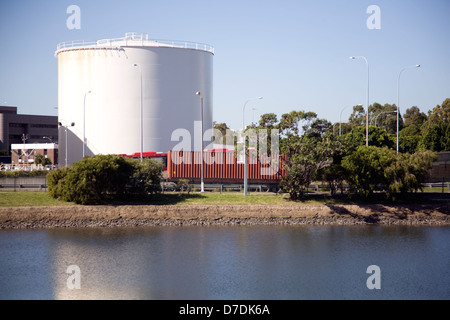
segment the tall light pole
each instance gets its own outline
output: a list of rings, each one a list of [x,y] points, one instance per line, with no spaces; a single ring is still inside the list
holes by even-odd
[[[256,123],[254,123],[254,118],[255,110],[257,110],[257,108],[252,108],[253,113],[252,116],[252,126],[256,126]]]
[[[61,122],[58,122],[59,126],[65,128],[65,165],[67,168],[68,164],[68,129],[69,125],[63,125]],[[70,125],[71,126],[75,126],[75,124],[73,121]]]
[[[371,121],[370,119],[371,125],[373,120],[374,120],[374,125],[376,128],[377,124],[377,119],[380,115],[385,114],[394,113],[397,111],[384,111],[386,112],[381,112],[374,117],[372,117]]]
[[[83,114],[83,159],[85,155],[85,147],[86,143],[85,130],[86,118],[85,114],[86,104],[86,98],[87,94],[91,93],[91,91],[89,91],[85,93],[84,97]]]
[[[142,98],[143,100],[142,93],[142,70],[140,66],[141,65],[134,63],[136,64],[133,64],[134,67],[138,67],[140,72],[140,160],[142,163],[143,159],[143,103]]]
[[[248,182],[248,172],[247,174],[248,168],[247,170],[248,165],[247,152],[246,153],[247,148],[247,144],[244,132],[245,132],[245,110],[246,104],[250,101],[263,99],[263,97],[256,97],[258,98],[253,98],[248,100],[244,103],[243,110],[243,130],[242,132],[243,136],[244,156],[244,196],[247,196]]]
[[[370,145],[368,144],[369,120],[369,109],[368,111],[369,105],[369,64],[367,59],[363,56],[352,56],[349,58],[353,60],[359,58],[365,60],[367,68],[367,80],[366,99],[366,146]]]
[[[204,173],[203,169],[204,165],[203,152],[204,147],[203,146],[203,97],[200,91],[199,91],[195,93],[197,94],[196,95],[200,96],[201,103],[200,104],[201,122],[201,192],[204,192]]]
[[[397,87],[397,143],[396,148],[397,154],[399,151],[399,95],[400,79],[402,72],[407,69],[412,68],[418,68],[421,66],[419,65],[412,65],[414,66],[409,66],[402,69],[399,73]]]

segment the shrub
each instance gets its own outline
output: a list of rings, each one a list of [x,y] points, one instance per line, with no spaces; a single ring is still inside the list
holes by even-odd
[[[34,162],[37,166],[38,165],[40,164],[44,166],[52,164],[50,159],[45,157],[44,155],[40,154],[36,154]]]
[[[347,180],[350,186],[351,191],[358,193],[366,197],[370,196],[375,190],[385,190],[388,198],[393,199],[398,194],[404,194],[421,189],[422,185],[425,181],[436,157],[436,153],[429,151],[419,152],[412,154],[404,153],[395,154],[396,152],[387,148],[369,147],[362,146],[350,155],[343,159],[342,164],[348,173]]]
[[[150,160],[146,160],[141,163],[135,160],[125,158],[121,156],[109,155],[98,155],[91,157],[86,157],[82,160],[73,164],[70,168],[59,169],[55,170],[49,174],[47,180],[50,194],[52,197],[79,204],[96,204],[111,200],[118,199],[129,193],[138,194],[151,194],[159,191],[161,177],[162,165]]]
[[[327,182],[331,192],[332,197],[337,193],[338,189],[340,189],[342,195],[343,191],[343,185],[345,180],[348,175],[348,173],[341,164],[334,164],[334,163],[329,166],[323,168],[318,171],[316,175],[316,178]]]
[[[376,189],[385,189],[388,183],[384,173],[386,168],[390,166],[395,160],[395,151],[387,148],[380,148],[372,146],[360,146],[351,154],[342,160],[342,165],[348,173],[347,180],[350,186],[350,190],[366,197],[370,196]]]
[[[130,184],[131,184],[131,190],[136,194],[153,194],[161,191],[161,184],[163,167],[162,163],[157,162],[153,160],[146,158],[142,162],[130,159],[133,163],[134,170]]]
[[[381,128],[373,126],[369,126],[369,146],[384,147],[391,149],[395,149],[395,141],[394,137]],[[351,130],[344,138],[348,144],[348,148],[350,152],[354,152],[359,146],[366,146],[366,126],[360,126]]]
[[[389,184],[387,191],[388,198],[394,198],[396,194],[405,194],[413,191],[422,190],[422,183],[424,183],[434,162],[437,158],[437,156],[434,152],[428,151],[413,153],[412,155],[407,153],[403,154],[398,154],[395,162],[385,169],[385,174]]]
[[[51,197],[62,200],[63,196],[65,183],[65,179],[67,172],[68,168],[63,168],[61,169],[60,168],[49,171],[46,177],[47,181],[48,191]]]
[[[71,201],[76,203],[87,204],[99,203],[108,199],[117,197],[125,193],[126,186],[133,171],[133,167],[131,163],[121,156],[105,155],[98,155],[91,157],[86,157],[82,160],[73,164],[72,168],[68,171],[65,181],[66,185],[66,189],[63,195],[63,199],[67,201]]]

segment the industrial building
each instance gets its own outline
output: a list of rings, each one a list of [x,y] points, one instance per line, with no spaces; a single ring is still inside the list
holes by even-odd
[[[37,155],[41,155],[50,160],[51,165],[56,165],[58,162],[58,145],[54,143],[34,143],[32,144],[11,144],[11,164],[18,165],[22,165],[35,164],[35,159]]]
[[[93,41],[71,41],[58,44],[55,54],[58,60],[58,120],[60,124],[59,141],[59,155],[67,154],[67,161],[69,165],[81,159],[83,155],[106,154],[134,154],[138,152],[167,152],[179,144],[181,139],[179,133],[185,133],[184,139],[190,138],[189,145],[191,150],[201,150],[199,144],[194,142],[194,136],[200,135],[198,123],[203,122],[203,132],[213,127],[213,63],[214,49],[209,45],[182,41],[150,40],[147,34],[137,33],[128,33],[122,38]],[[188,141],[183,141],[185,147]]]
[[[3,150],[3,153],[9,156],[11,155],[11,144],[21,144],[25,143],[29,144],[38,143],[56,143],[58,140],[58,118],[54,116],[19,114],[17,112],[17,107],[4,106],[0,106],[0,150]]]

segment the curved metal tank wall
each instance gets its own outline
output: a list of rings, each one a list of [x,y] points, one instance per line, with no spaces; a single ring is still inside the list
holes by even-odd
[[[81,159],[83,154],[83,136],[86,142],[85,155],[102,154],[132,154],[141,151],[140,141],[141,101],[141,71],[142,77],[143,137],[143,152],[166,152],[172,149],[182,141],[191,146],[191,150],[200,150],[199,143],[195,143],[194,136],[199,141],[201,113],[201,98],[195,93],[200,91],[203,98],[203,111],[204,131],[212,128],[213,110],[212,105],[213,83],[213,47],[191,43],[182,43],[158,42],[139,36],[132,35],[124,38],[99,41],[93,44],[81,43],[66,43],[60,44],[55,54],[58,59],[58,118],[61,125],[59,135],[59,144],[60,164],[64,164],[66,159],[69,165]],[[179,138],[172,142],[172,133],[177,129],[186,129],[192,137]],[[68,146],[66,150],[66,137]]]

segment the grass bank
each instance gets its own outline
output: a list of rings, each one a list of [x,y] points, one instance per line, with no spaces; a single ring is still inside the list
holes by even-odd
[[[126,200],[103,203],[106,205],[209,205],[293,205],[333,205],[344,204],[348,205],[365,204],[381,204],[392,205],[441,203],[446,201],[450,201],[450,193],[416,193],[395,202],[387,201],[384,194],[374,194],[370,199],[350,198],[346,195],[342,196],[331,197],[329,193],[311,193],[302,201],[290,201],[287,194],[251,193],[246,197],[241,193],[219,193],[211,192],[186,194],[186,193],[169,192],[155,195],[150,198],[143,199],[137,198],[127,198]],[[49,196],[48,192],[24,191],[19,191],[15,192],[0,192],[0,207],[37,206],[65,206],[74,204],[55,199]]]
[[[334,198],[326,194],[310,194],[305,201],[292,202],[285,195],[263,194],[251,194],[246,197],[241,193],[193,193],[189,194],[165,193],[154,196],[151,201],[142,199],[133,199],[121,202],[107,203],[100,205],[76,205],[51,198],[47,192],[0,192],[0,229],[66,228],[93,227],[138,226],[226,225],[321,224],[397,224],[450,225],[450,201],[439,194],[431,194],[436,200],[423,198],[421,205],[416,201],[426,194],[416,194],[414,203],[388,204],[375,199],[383,199],[382,194],[371,198],[371,202],[350,200],[346,197]]]
[[[246,197],[241,193],[217,193],[207,192],[205,193],[167,193],[154,195],[149,199],[145,199],[135,198],[122,201],[115,201],[112,203],[105,203],[111,205],[224,205],[228,204],[239,205],[294,205],[299,202],[291,202],[285,195],[265,194],[250,194]],[[74,205],[74,203],[69,203],[55,199],[49,196],[48,192],[18,191],[16,192],[0,192],[0,207],[35,206],[61,206]],[[316,204],[335,203],[336,200],[326,197],[315,197],[304,201],[300,203],[305,204]]]
[[[0,207],[6,207],[29,206],[58,206],[73,205],[73,203],[69,203],[55,199],[49,196],[48,192],[26,191],[20,191],[14,192],[0,192]]]

